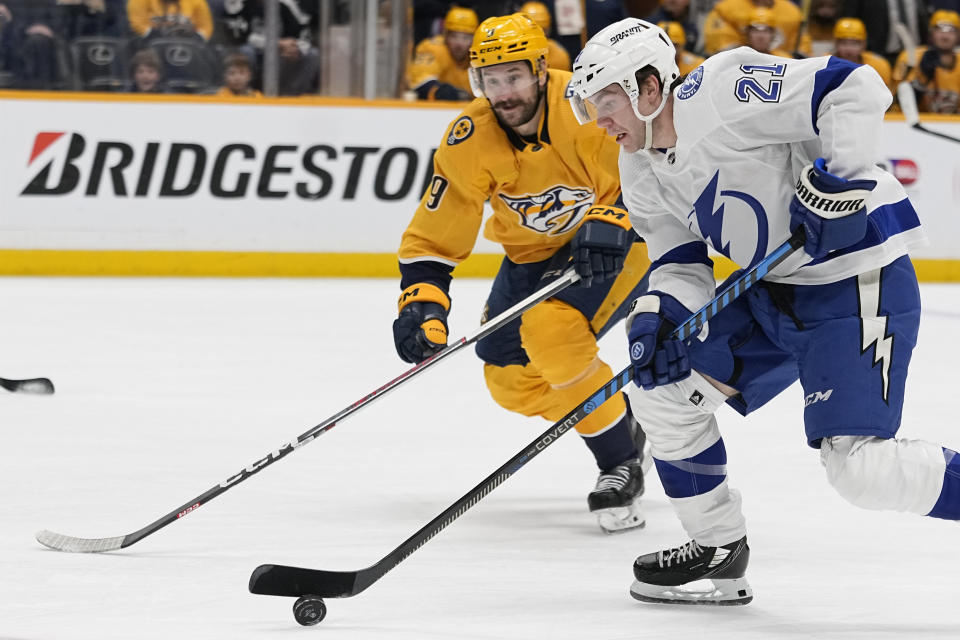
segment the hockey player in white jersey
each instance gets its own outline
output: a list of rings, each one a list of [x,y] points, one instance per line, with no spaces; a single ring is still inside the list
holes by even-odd
[[[627,322],[635,388],[629,393],[633,412],[646,429],[660,479],[690,542],[636,558],[631,595],[649,603],[747,604],[753,596],[745,575],[749,554],[740,494],[728,485],[725,448],[713,412],[725,402],[744,415],[758,408],[799,379],[804,393],[804,422],[808,444],[818,450],[830,484],[848,501],[863,508],[897,510],[951,520],[960,519],[960,457],[953,451],[927,441],[897,439],[908,365],[917,338],[920,309],[918,286],[908,251],[923,241],[919,218],[897,179],[877,167],[878,132],[892,97],[875,70],[832,57],[788,60],[741,48],[712,56],[684,80],[679,78],[672,44],[660,28],[640,20],[627,18],[594,35],[576,60],[568,95],[580,123],[594,120],[619,142],[622,190],[635,228],[647,241],[651,264],[649,292],[636,300]],[[803,226],[806,245],[713,319],[696,338],[685,343],[670,338],[671,330],[714,296],[715,285],[708,246],[747,269]]]

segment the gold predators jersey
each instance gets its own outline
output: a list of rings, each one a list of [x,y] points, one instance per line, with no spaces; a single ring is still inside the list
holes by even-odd
[[[952,69],[947,69],[937,66],[933,78],[926,78],[919,69],[919,62],[927,50],[928,46],[917,46],[915,53],[917,66],[908,72],[909,65],[907,51],[901,52],[897,58],[893,73],[894,84],[904,81],[916,81],[927,90],[921,101],[920,108],[924,111],[935,113],[960,113],[960,53],[955,53],[955,61]]]
[[[678,65],[680,76],[685,76],[701,65],[706,59],[702,57],[687,51],[681,51],[678,55],[676,60]]]
[[[756,7],[751,0],[719,0],[705,19],[704,33],[705,49],[708,55],[745,44],[745,30],[749,22],[751,13]],[[797,35],[803,20],[803,15],[800,9],[789,0],[773,0],[774,25],[779,33],[774,42],[774,48],[792,51],[797,45]],[[811,40],[809,34],[802,33],[798,48],[801,53],[809,56],[811,52]]]
[[[470,255],[482,222],[485,200],[489,200],[493,213],[485,225],[485,237],[503,246],[509,259],[519,264],[544,260],[572,239],[588,209],[595,204],[614,204],[619,196],[618,144],[595,125],[579,126],[564,94],[572,73],[549,69],[546,90],[546,107],[535,139],[523,140],[510,129],[501,126],[486,99],[475,99],[448,128],[435,155],[433,179],[402,239],[399,255],[401,264],[429,260],[454,266]]]
[[[868,51],[864,51],[861,55],[860,62],[875,69],[881,77],[891,93],[896,94],[896,88],[892,80],[892,73],[890,64],[885,58],[875,53]]]
[[[570,71],[571,65],[570,55],[565,48],[553,39],[548,39],[548,49],[547,62],[549,68]]]
[[[468,73],[469,65],[469,58],[465,59],[462,64],[458,64],[451,55],[444,41],[442,34],[421,41],[416,47],[413,60],[409,65],[407,71],[407,80],[410,88],[414,89],[431,80],[452,85],[469,93],[471,89]]]

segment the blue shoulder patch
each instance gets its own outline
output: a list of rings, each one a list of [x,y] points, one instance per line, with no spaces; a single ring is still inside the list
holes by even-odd
[[[474,130],[474,125],[471,118],[467,116],[461,116],[452,126],[446,141],[448,145],[455,145],[464,141],[470,137]]]
[[[703,66],[701,65],[688,74],[685,80],[677,92],[677,98],[681,100],[686,100],[693,96],[698,90],[701,85],[703,78]]]

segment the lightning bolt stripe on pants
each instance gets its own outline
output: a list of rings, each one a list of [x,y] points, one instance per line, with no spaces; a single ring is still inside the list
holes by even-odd
[[[889,375],[892,356],[894,335],[887,335],[888,321],[888,316],[880,314],[881,279],[882,269],[877,269],[858,275],[857,280],[861,334],[861,354],[866,353],[870,347],[874,346],[873,365],[880,364],[883,383],[883,398],[885,402],[889,402],[888,394],[889,390]]]

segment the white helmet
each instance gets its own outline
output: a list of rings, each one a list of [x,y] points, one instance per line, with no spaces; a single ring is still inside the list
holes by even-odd
[[[631,103],[635,116],[646,124],[645,148],[650,148],[652,141],[652,120],[662,111],[670,94],[670,86],[679,76],[675,47],[664,30],[656,25],[636,18],[627,18],[606,27],[590,39],[573,64],[573,74],[568,87],[569,102],[579,123],[586,124],[597,117],[597,107],[588,100],[601,90],[613,84],[619,84]],[[652,114],[644,116],[638,110],[639,87],[636,81],[636,72],[650,65],[656,70],[663,89],[660,105]]]

